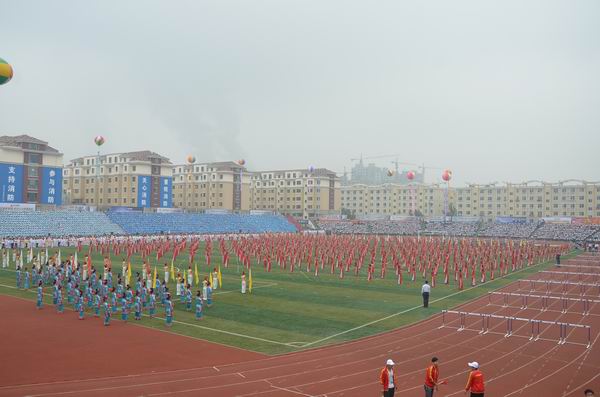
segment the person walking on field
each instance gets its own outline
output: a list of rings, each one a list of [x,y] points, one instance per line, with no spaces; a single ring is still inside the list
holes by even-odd
[[[385,367],[381,370],[380,379],[381,384],[383,389],[383,397],[394,397],[395,388],[396,380],[393,366],[396,364],[390,359],[388,359]]]
[[[438,366],[438,358],[434,356],[431,360],[431,364],[426,370],[426,375],[424,387],[425,393],[425,397],[433,397],[434,390],[438,390],[439,369]]]
[[[425,281],[421,291],[423,299],[423,306],[424,308],[428,308],[429,302],[429,298],[431,287],[428,283],[428,282],[426,279]]]
[[[479,369],[479,363],[474,361],[467,364],[471,370],[465,388],[465,394],[470,390],[470,397],[484,397],[484,378],[482,373]]]

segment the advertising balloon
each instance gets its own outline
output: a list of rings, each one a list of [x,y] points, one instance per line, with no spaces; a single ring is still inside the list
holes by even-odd
[[[452,171],[447,169],[442,172],[442,178],[445,182],[449,182],[451,180],[452,176]]]
[[[196,160],[195,156],[194,156],[190,154],[186,158],[187,163],[192,164],[196,162]]]
[[[98,146],[102,146],[105,142],[105,138],[103,136],[99,135],[94,138],[94,143]]]
[[[392,169],[388,169],[387,174],[390,177],[392,177],[395,173],[396,172]]]
[[[244,166],[246,162],[244,159],[241,159],[236,162],[241,166]]]
[[[415,176],[414,170],[413,172],[412,170],[407,172],[407,179],[410,181],[414,180]]]
[[[316,169],[315,167],[311,165],[311,166],[308,167],[308,171],[311,173],[313,173]]]
[[[6,84],[7,83],[12,79],[13,75],[13,70],[11,65],[1,58],[0,59],[0,85]]]

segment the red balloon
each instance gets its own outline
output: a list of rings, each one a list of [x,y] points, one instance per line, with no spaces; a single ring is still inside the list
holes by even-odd
[[[412,181],[413,179],[414,181],[415,175],[414,171],[408,171],[407,174],[407,179]]]
[[[452,178],[452,171],[447,169],[443,171],[442,175],[442,179],[447,182]]]

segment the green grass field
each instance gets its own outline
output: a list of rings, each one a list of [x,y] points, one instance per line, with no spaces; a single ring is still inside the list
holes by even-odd
[[[176,298],[175,321],[171,331],[176,333],[271,355],[284,353],[351,340],[391,330],[423,319],[477,297],[550,266],[551,262],[540,264],[472,288],[469,280],[465,282],[465,289],[459,292],[452,284],[448,286],[443,285],[443,275],[438,275],[437,286],[432,291],[430,308],[423,310],[420,292],[422,280],[418,275],[416,281],[412,283],[405,272],[403,285],[399,287],[393,271],[389,271],[387,279],[377,279],[367,282],[364,268],[358,277],[348,273],[342,281],[338,275],[331,275],[326,270],[320,272],[318,277],[296,269],[294,273],[280,270],[275,264],[270,274],[253,264],[253,294],[240,294],[240,276],[242,269],[233,258],[228,269],[221,266],[223,277],[223,288],[215,291],[213,295],[213,307],[205,309],[203,321],[196,321],[193,312],[187,312]],[[34,312],[35,290],[16,290],[14,263],[11,270],[0,269],[0,294],[22,297],[31,300]],[[165,329],[162,306],[157,306],[158,318],[152,319],[145,317],[135,324],[154,328]],[[98,271],[102,272],[102,256],[95,254],[92,261]],[[121,258],[112,257],[114,275],[121,270]],[[133,271],[141,270],[141,257],[132,256]],[[202,279],[210,271],[206,265],[198,266]],[[220,256],[214,254],[211,267],[220,265]],[[61,253],[63,260],[74,249],[62,249]],[[175,285],[171,281],[169,288],[174,295]],[[198,256],[203,256],[204,250],[201,244]],[[46,302],[51,304],[51,296],[46,296]],[[161,265],[157,267],[161,276],[163,270]],[[183,252],[179,258],[187,258]],[[574,256],[574,252],[563,258]]]

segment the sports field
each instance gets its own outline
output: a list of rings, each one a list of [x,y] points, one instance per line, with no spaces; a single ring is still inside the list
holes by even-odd
[[[214,302],[212,307],[205,309],[203,321],[195,320],[193,312],[187,312],[177,299],[172,332],[270,355],[285,353],[359,338],[391,330],[420,320],[463,303],[551,265],[551,262],[536,264],[472,287],[466,281],[464,290],[459,291],[452,278],[449,285],[443,285],[443,275],[437,275],[437,285],[432,291],[430,307],[423,310],[420,292],[422,277],[418,275],[414,283],[406,276],[402,285],[398,285],[396,278],[392,271],[384,280],[377,277],[368,282],[364,267],[357,276],[350,272],[342,279],[325,271],[316,276],[302,267],[292,272],[275,267],[268,273],[260,266],[252,263],[253,289],[252,294],[241,295],[240,290],[240,275],[243,269],[233,257],[227,269],[221,264],[219,255],[214,255],[210,269],[201,261],[199,267],[201,279],[214,267],[221,265],[224,286],[213,293]],[[32,300],[30,309],[34,310],[35,290],[16,290],[14,263],[10,270],[0,269],[0,294],[16,296]],[[159,318],[152,319],[145,317],[135,324],[147,327],[165,329],[162,307],[158,306]],[[138,254],[131,256],[132,272],[141,271],[142,259]],[[111,255],[114,278],[121,268],[121,257]],[[96,270],[102,272],[102,255],[94,252],[92,259]],[[60,250],[63,259],[75,251],[74,247]],[[157,266],[159,277],[163,274],[163,263]],[[168,289],[175,292],[175,284],[171,281]],[[51,296],[47,293],[46,303],[51,305]],[[66,316],[76,314],[67,309]],[[78,258],[82,262],[84,249]],[[203,252],[203,243],[198,252]],[[156,260],[151,260],[152,269]],[[54,310],[49,305],[46,310]]]

